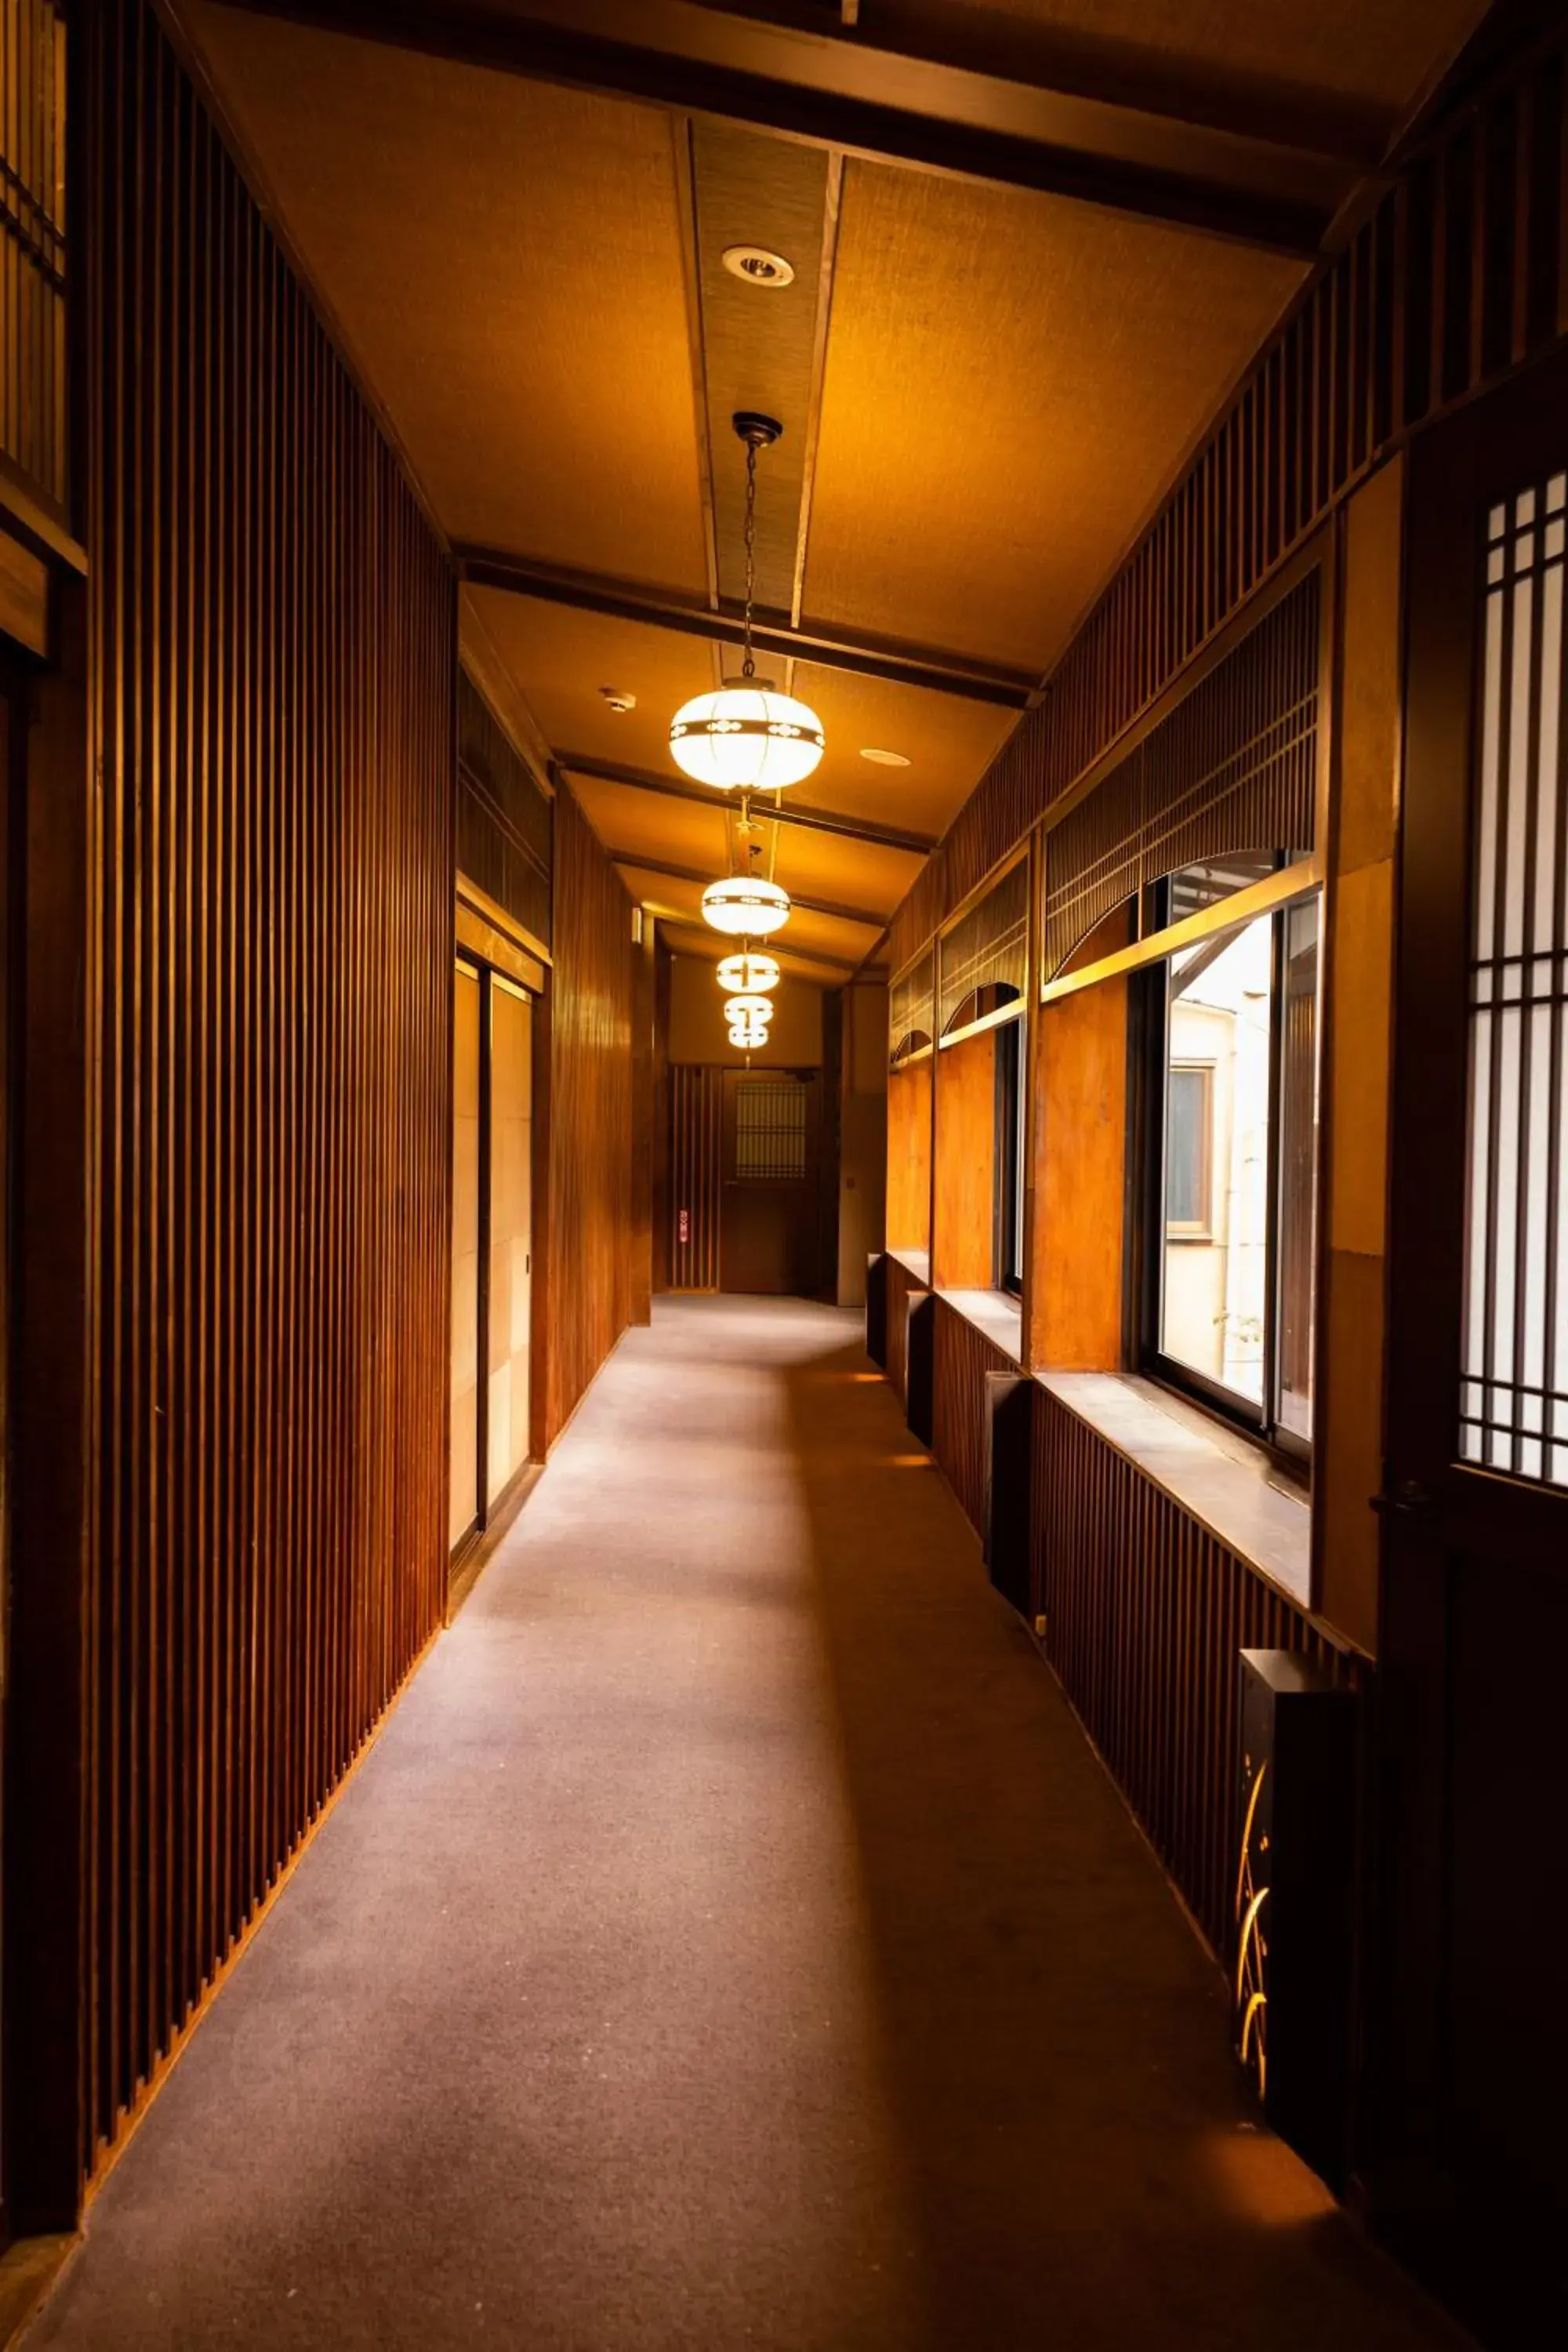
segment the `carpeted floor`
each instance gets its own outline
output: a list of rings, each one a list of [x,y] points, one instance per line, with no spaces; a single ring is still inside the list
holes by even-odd
[[[1222,1987],[1024,1633],[984,1581],[973,1537],[859,1350],[857,1318],[788,1301],[676,1300],[621,1344],[508,1538],[300,1866],[93,2207],[87,2235],[28,2347],[523,2347],[523,2352],[1125,2352],[1416,2351],[1456,2340],[1334,2212],[1317,2183],[1253,2122],[1230,2066]]]

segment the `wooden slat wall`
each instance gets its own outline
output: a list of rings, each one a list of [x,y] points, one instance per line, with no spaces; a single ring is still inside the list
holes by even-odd
[[[457,824],[457,863],[459,870],[547,949],[552,941],[552,803],[538,785],[466,667],[459,670],[458,684],[458,772]]]
[[[0,462],[11,466],[58,521],[67,520],[68,446],[66,352],[68,264],[65,184],[67,16],[56,0],[0,0]]]
[[[631,1179],[633,962],[632,903],[567,785],[555,798],[553,956],[549,1118],[548,1325],[545,1336],[548,1442],[552,1443],[630,1319],[634,1222]]]
[[[1016,1371],[1016,1363],[939,1297],[935,1308],[933,1383],[932,1454],[975,1531],[983,1534],[986,1502],[985,1374],[989,1371]]]
[[[907,1317],[909,1297],[923,1291],[924,1286],[896,1256],[886,1256],[886,1305],[887,1321],[885,1343],[887,1378],[901,1400],[907,1402]]]
[[[1047,1616],[1046,1651],[1064,1689],[1217,1955],[1226,1955],[1231,1930],[1238,1762],[1237,1654],[1242,1646],[1281,1647],[1302,1653],[1350,1678],[1354,1666],[1283,1593],[1261,1578],[1065,1404],[1037,1383],[1034,1401],[1035,1608]]]
[[[1110,745],[1358,480],[1408,434],[1547,348],[1568,329],[1568,142],[1564,138],[1566,26],[1513,82],[1433,137],[1363,226],[1308,289],[1055,669],[1044,702],[1021,723],[967,802],[892,920],[889,950],[895,971],[912,958],[945,918]]]
[[[679,1291],[715,1291],[720,1286],[721,1172],[723,1071],[717,1066],[682,1064],[669,1066],[670,1123],[668,1213],[668,1256],[669,1287]],[[685,1239],[681,1234],[682,1213],[686,1218]]]
[[[443,1614],[445,1603],[455,594],[441,551],[144,1],[95,4],[73,13],[88,115],[86,529],[91,559],[89,764],[96,815],[97,1150],[96,1497],[89,1593],[84,2172],[97,2165]]]

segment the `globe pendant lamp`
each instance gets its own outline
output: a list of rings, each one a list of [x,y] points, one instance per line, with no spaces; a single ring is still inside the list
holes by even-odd
[[[746,572],[743,657],[741,674],[683,705],[671,722],[669,741],[672,759],[689,777],[717,789],[778,790],[795,784],[812,773],[821,760],[826,742],[820,719],[807,704],[776,690],[771,680],[756,677],[751,637],[755,585],[755,499],[757,451],[779,439],[783,427],[773,419],[751,412],[738,412],[731,421],[747,451],[744,536]]]
[[[758,952],[743,951],[721,958],[716,969],[719,985],[729,991],[764,994],[777,985],[781,969],[773,957]]]
[[[759,1026],[765,1031],[773,1009],[771,1001],[764,996],[747,993],[734,995],[726,1000],[723,1009],[731,1024]]]
[[[727,876],[709,885],[702,894],[701,909],[705,921],[716,930],[739,938],[764,938],[780,929],[788,920],[792,904],[783,887],[750,873]]]

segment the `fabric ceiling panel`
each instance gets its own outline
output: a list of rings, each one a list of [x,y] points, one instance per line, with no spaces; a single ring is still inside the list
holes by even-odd
[[[1305,276],[1301,264],[1067,201],[853,162],[847,166],[805,594],[805,616],[880,631],[1034,670],[1052,660],[1185,453]]]
[[[819,712],[827,742],[821,766],[800,792],[801,797],[851,816],[937,836],[944,830],[1017,721],[1016,710],[804,662],[795,664],[794,690]],[[861,757],[862,747],[899,752],[911,762],[907,769],[879,765]]]
[[[489,588],[469,590],[476,612],[524,696],[543,735],[557,754],[573,751],[679,778],[668,751],[668,722],[680,704],[714,685],[711,646],[697,637]],[[636,709],[619,714],[611,709],[601,689],[606,687],[636,695]]]
[[[736,410],[762,411],[784,425],[783,439],[759,456],[756,546],[758,605],[785,612],[792,609],[828,175],[826,152],[713,122],[697,121],[691,131],[707,394],[721,593],[738,601],[744,595],[743,526],[745,453],[731,425]],[[774,288],[747,283],[724,268],[724,248],[746,243],[782,254],[796,272],[792,285]]]
[[[671,121],[663,110],[557,88],[192,0],[187,15],[294,237],[453,538],[702,593],[708,585]]]
[[[922,861],[913,854],[836,836],[785,824],[778,826],[774,877],[793,893],[873,908],[889,917],[914,880]]]

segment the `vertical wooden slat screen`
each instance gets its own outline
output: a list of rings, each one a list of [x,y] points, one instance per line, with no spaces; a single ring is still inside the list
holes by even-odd
[[[885,1354],[887,1378],[901,1400],[907,1402],[908,1351],[907,1320],[909,1297],[923,1292],[926,1287],[897,1256],[888,1255],[883,1261],[886,1272],[886,1316]]]
[[[1033,1470],[1036,1606],[1047,1617],[1046,1653],[1071,1702],[1216,1954],[1225,1957],[1230,1930],[1238,1771],[1237,1653],[1243,1646],[1289,1648],[1353,1680],[1356,1667],[1279,1589],[1267,1581],[1059,1399],[1037,1382],[1034,1394]]]
[[[668,1261],[671,1289],[710,1292],[720,1287],[720,1205],[723,1071],[719,1066],[672,1065],[669,1071],[671,1108]]]
[[[974,1529],[983,1536],[986,1504],[985,1373],[1017,1370],[1016,1363],[939,1296],[936,1304],[932,1397],[932,1454]]]
[[[90,560],[90,772],[96,782],[99,1036],[95,1539],[89,1588],[85,2171],[98,2164],[442,1615],[445,1601],[455,596],[444,554],[143,0],[73,11],[89,112],[86,515]]]
[[[0,462],[11,467],[61,523],[67,520],[68,448],[66,351],[67,237],[65,202],[68,15],[56,0],[0,0]]]
[[[552,803],[539,787],[466,668],[458,677],[458,770],[457,862],[459,870],[547,949],[552,941]]]
[[[1315,845],[1322,573],[1317,563],[1129,750],[1128,753],[1046,835],[1040,977],[1054,978],[1075,948],[1117,907],[1149,884],[1188,865],[1256,850],[1310,851]]]
[[[548,1328],[545,1337],[548,1439],[552,1444],[629,1321],[633,1211],[631,1183],[633,941],[631,900],[567,785],[554,800],[554,965],[552,982],[552,1069],[549,1103]]]
[[[1311,284],[1052,672],[1043,702],[1022,721],[957,816],[891,921],[889,950],[894,970],[910,961],[948,915],[1170,684],[1204,645],[1371,468],[1412,431],[1543,351],[1568,330],[1568,146],[1563,140],[1566,26],[1478,111],[1436,131],[1363,226]],[[1475,185],[1478,139],[1485,145],[1481,202]]]

